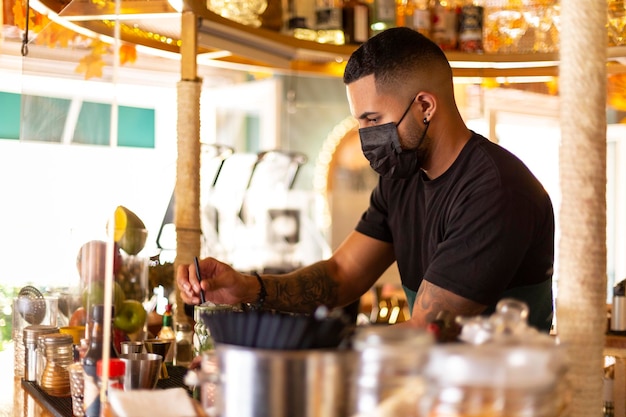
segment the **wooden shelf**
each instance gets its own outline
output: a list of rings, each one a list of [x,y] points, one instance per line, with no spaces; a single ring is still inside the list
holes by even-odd
[[[198,59],[214,65],[264,70],[309,72],[341,77],[347,59],[355,49],[356,45],[329,45],[295,38],[263,27],[253,28],[225,18],[207,9],[205,0],[187,0],[186,5],[199,17],[198,36]],[[120,19],[122,25],[121,36],[123,41],[176,53],[180,52],[181,17],[165,0],[123,0],[121,4]],[[546,77],[558,75],[559,53],[507,54],[482,54],[451,51],[446,53],[456,77]],[[97,4],[87,0],[74,0],[68,3],[63,0],[33,0],[59,16],[60,20],[104,36],[113,36],[115,12],[112,2]],[[609,73],[626,73],[626,46],[607,49]]]
[[[263,28],[253,28],[224,18],[208,10],[200,0],[191,0],[189,6],[201,19],[199,30],[199,45],[206,47],[211,46],[229,50],[236,55],[246,56],[254,59],[272,61],[275,67],[280,69],[315,70],[322,69],[327,72],[334,64],[342,68],[357,45],[333,45],[298,39],[281,33]],[[455,76],[468,77],[555,76],[558,72],[558,54],[479,54],[451,51],[446,53],[451,63]]]

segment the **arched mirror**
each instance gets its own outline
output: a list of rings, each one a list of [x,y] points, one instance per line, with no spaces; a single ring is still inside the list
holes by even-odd
[[[362,151],[358,133],[358,123],[354,118],[348,117],[338,124],[327,137],[318,159],[317,174],[317,183],[319,191],[325,195],[330,219],[329,236],[331,246],[334,250],[354,228],[368,205],[371,192],[378,182],[378,175],[370,166]],[[383,274],[371,291],[361,298],[360,311],[370,316],[371,322],[382,322],[395,323],[408,319],[409,315],[397,268],[395,263]]]

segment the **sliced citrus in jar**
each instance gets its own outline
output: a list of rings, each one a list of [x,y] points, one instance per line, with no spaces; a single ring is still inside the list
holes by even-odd
[[[113,233],[114,240],[124,252],[130,255],[136,255],[144,248],[147,237],[147,230],[142,220],[133,212],[127,208],[120,205],[115,209],[114,216],[115,227]]]

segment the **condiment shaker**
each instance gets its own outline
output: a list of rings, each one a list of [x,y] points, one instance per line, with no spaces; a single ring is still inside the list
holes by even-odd
[[[70,395],[70,380],[68,367],[73,363],[73,340],[71,335],[58,333],[51,333],[41,337],[46,359],[46,364],[41,377],[41,388],[48,394],[52,396],[65,397]]]
[[[32,382],[36,382],[38,373],[38,364],[44,362],[39,360],[38,359],[38,339],[40,335],[42,335],[59,332],[59,327],[48,325],[30,325],[23,329],[23,341],[25,349],[25,357],[24,380]]]

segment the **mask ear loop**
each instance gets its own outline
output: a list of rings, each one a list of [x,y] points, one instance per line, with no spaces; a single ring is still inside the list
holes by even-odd
[[[415,100],[417,97],[418,93],[412,100],[411,102],[404,112],[400,119],[395,125],[398,127],[408,113],[411,108],[415,102]]]

